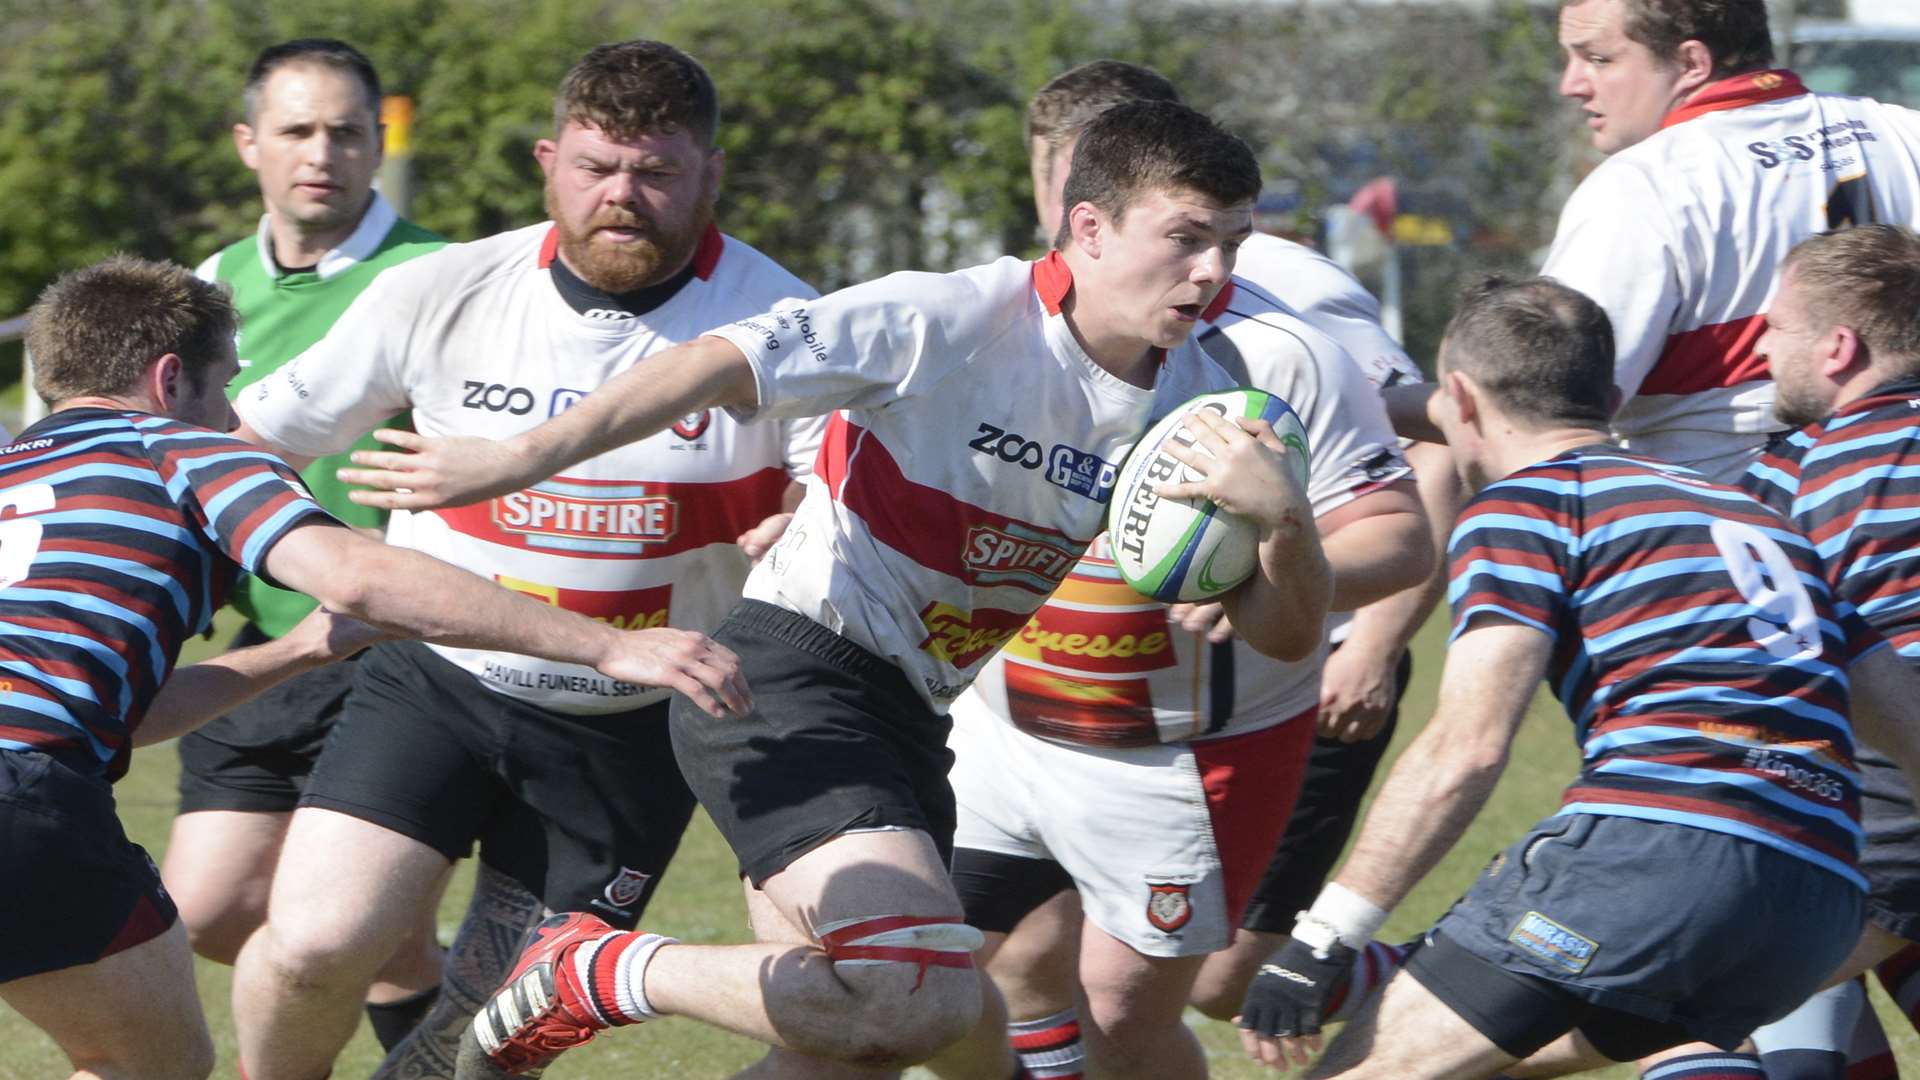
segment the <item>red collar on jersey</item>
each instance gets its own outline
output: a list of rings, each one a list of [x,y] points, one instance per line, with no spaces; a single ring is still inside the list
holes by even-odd
[[[1073,285],[1072,272],[1058,250],[1052,251],[1032,264],[1033,287],[1049,315],[1060,315],[1062,305]],[[1226,309],[1234,293],[1234,283],[1230,280],[1201,314],[1201,320],[1210,322],[1218,318]]]
[[[694,274],[702,280],[710,279],[723,253],[725,241],[717,226],[710,224],[702,236],[693,257]],[[546,270],[557,256],[558,235],[557,226],[550,226],[539,251],[538,267]]]
[[[1796,73],[1784,68],[1757,72],[1749,72],[1705,85],[1684,104],[1667,114],[1660,126],[1664,129],[1708,113],[1742,107],[1801,95],[1809,92]]]

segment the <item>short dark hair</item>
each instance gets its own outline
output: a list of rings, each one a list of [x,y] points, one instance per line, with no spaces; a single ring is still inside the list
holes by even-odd
[[[1606,427],[1611,409],[1614,372],[1614,337],[1608,316],[1592,298],[1551,278],[1539,276],[1516,280],[1493,274],[1465,287],[1443,338],[1441,366],[1468,375],[1512,418],[1530,423]]]
[[[1065,247],[1070,233],[1071,208],[1088,201],[1118,221],[1137,198],[1155,191],[1190,191],[1223,206],[1253,202],[1261,190],[1260,168],[1251,148],[1202,113],[1173,101],[1136,101],[1112,106],[1091,121],[1078,141],[1062,199],[1068,213],[1064,214],[1054,246]]]
[[[1874,223],[1809,237],[1793,248],[1782,266],[1782,276],[1791,273],[1809,312],[1829,327],[1843,325],[1852,329],[1874,358],[1895,361],[1885,366],[1902,374],[1920,373],[1920,234],[1904,226]]]
[[[1078,136],[1093,119],[1111,107],[1127,102],[1146,100],[1180,102],[1180,95],[1169,80],[1149,68],[1117,60],[1103,59],[1083,64],[1059,75],[1040,88],[1028,103],[1026,122],[1028,139],[1040,138],[1053,147]]]
[[[357,79],[361,85],[368,105],[377,120],[380,114],[382,99],[381,83],[374,65],[366,55],[346,42],[331,38],[308,37],[296,39],[270,46],[259,53],[249,70],[243,93],[246,120],[251,124],[256,120],[260,96],[267,81],[273,73],[283,67],[295,65],[316,65],[330,68]]]
[[[665,43],[642,39],[598,46],[589,51],[564,77],[557,92],[554,115],[556,132],[570,121],[592,126],[619,140],[686,129],[700,144],[711,147],[719,121],[718,95],[707,71],[689,55]]]
[[[34,390],[51,406],[76,397],[118,395],[134,389],[150,362],[169,353],[178,355],[193,386],[204,387],[204,377],[232,345],[237,319],[227,286],[198,279],[184,267],[117,254],[101,262],[64,274],[42,292],[29,312],[26,345],[32,360]]]
[[[1699,40],[1713,56],[1715,76],[1725,76],[1769,67],[1775,62],[1765,0],[1623,0],[1626,14],[1625,32],[1628,38],[1648,47],[1660,60],[1676,60],[1680,45],[1687,40]]]

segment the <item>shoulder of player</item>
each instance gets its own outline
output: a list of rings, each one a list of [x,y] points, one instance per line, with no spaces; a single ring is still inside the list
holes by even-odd
[[[1200,333],[1203,338],[1217,333],[1230,338],[1249,364],[1249,374],[1257,380],[1264,368],[1305,363],[1320,371],[1328,382],[1335,381],[1334,365],[1337,361],[1359,370],[1337,341],[1312,325],[1301,313],[1259,287],[1250,287],[1236,277],[1232,294],[1217,311],[1211,311]]]
[[[754,246],[723,232],[723,246],[719,259],[712,268],[708,280],[729,292],[739,293],[761,304],[761,310],[781,300],[791,298],[809,300],[819,297],[818,290]]]
[[[1378,319],[1378,302],[1345,267],[1315,248],[1267,234],[1255,234],[1241,247],[1233,276],[1245,285],[1260,289],[1277,302],[1309,317],[1314,309],[1324,307],[1342,310],[1352,309],[1364,315]]]
[[[404,218],[397,218],[384,236],[368,261],[383,259],[394,261],[409,259],[447,247],[453,242],[449,238]]]
[[[541,246],[550,225],[545,222],[472,241],[442,244],[422,250],[416,256],[383,268],[372,290],[401,307],[414,311],[431,310],[462,297],[475,289],[512,276],[538,269]]]
[[[1782,455],[1792,455],[1809,477],[1836,471],[1853,472],[1865,460],[1874,460],[1888,466],[1905,457],[1910,445],[1920,441],[1920,396],[1911,385],[1903,392],[1879,394],[1852,403],[1833,416],[1793,432],[1775,446]]]
[[[889,309],[947,327],[944,338],[949,345],[965,346],[971,341],[996,339],[1004,327],[1028,315],[1045,300],[1032,263],[1013,257],[1004,257],[993,262],[950,272],[900,271],[831,292],[821,301],[849,307],[871,306],[877,310]],[[960,326],[968,340],[957,340],[949,335]]]
[[[205,281],[233,282],[235,278],[247,272],[263,272],[260,263],[258,236],[250,234],[215,251],[202,260],[194,269],[195,276]]]

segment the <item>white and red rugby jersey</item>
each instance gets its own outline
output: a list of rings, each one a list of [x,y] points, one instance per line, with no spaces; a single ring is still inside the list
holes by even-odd
[[[1377,387],[1425,382],[1424,373],[1382,326],[1380,304],[1347,269],[1316,249],[1268,234],[1254,234],[1241,246],[1233,276],[1279,299],[1311,327],[1335,341]]]
[[[806,303],[794,303],[714,332],[742,349],[755,369],[760,405],[744,414],[791,418],[841,409],[832,418],[805,498],[786,534],[749,577],[745,594],[808,617],[902,667],[936,711],[945,712],[992,654],[1019,632],[1104,526],[1107,502],[1120,462],[1153,421],[1197,394],[1234,383],[1192,340],[1166,353],[1153,390],[1137,388],[1105,371],[1079,346],[1060,309],[1073,284],[1067,265],[1056,253],[1034,264],[1011,258],[949,274],[898,273]]]
[[[303,456],[337,452],[383,420],[408,408],[420,434],[508,438],[544,422],[643,357],[792,297],[812,297],[813,290],[750,246],[711,230],[697,249],[694,277],[661,306],[632,318],[579,315],[560,295],[547,268],[555,256],[556,232],[544,223],[444,250],[392,268],[355,301],[325,338],[235,401],[242,418],[271,443]],[[670,429],[583,462],[525,490],[467,507],[392,515],[388,542],[414,548],[566,609],[630,629],[666,625],[709,631],[738,599],[750,565],[734,539],[779,509],[789,478],[805,474],[819,443],[821,423],[741,425],[718,409],[687,415]],[[588,668],[506,653],[432,646],[493,690],[567,713],[612,712],[663,699],[668,692],[614,682]]]
[[[1772,416],[1773,388],[1765,363],[1754,354],[1780,263],[1798,241],[1845,223],[1920,224],[1920,113],[1866,99],[1812,93],[1788,70],[1743,74],[1710,85],[1667,117],[1661,132],[1610,157],[1579,185],[1565,208],[1543,272],[1593,297],[1608,312],[1616,341],[1616,381],[1626,401],[1614,419],[1615,430],[1633,450],[1698,469],[1716,481],[1734,482],[1780,424]]]
[[[1093,746],[1127,746],[1244,733],[1300,716],[1317,706],[1324,648],[1303,661],[1288,663],[1261,654],[1237,638],[1217,645],[1168,623],[1167,609],[1126,585],[1105,552],[1105,536],[1009,643],[955,708],[956,723],[1000,718],[1047,739]],[[1237,272],[1234,283],[1213,308],[1198,341],[1235,382],[1278,393],[1302,417],[1310,447],[1308,494],[1317,517],[1411,473],[1377,393],[1358,364],[1338,343]]]

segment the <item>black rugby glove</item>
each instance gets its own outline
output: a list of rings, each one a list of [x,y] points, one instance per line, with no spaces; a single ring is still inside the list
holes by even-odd
[[[1291,939],[1257,972],[1246,993],[1238,1023],[1240,1027],[1261,1036],[1284,1037],[1318,1034],[1330,1004],[1348,983],[1356,950],[1336,941],[1321,953],[1296,939]]]

